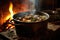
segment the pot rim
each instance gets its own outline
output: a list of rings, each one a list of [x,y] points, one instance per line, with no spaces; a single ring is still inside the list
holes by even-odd
[[[45,20],[37,22],[25,22],[19,21],[13,18],[13,20],[21,23],[37,23],[45,21],[49,19],[49,14],[45,12],[40,12],[43,13],[48,17],[45,19]],[[20,13],[18,12],[18,14],[22,14]],[[15,13],[15,15],[16,15],[16,14]]]

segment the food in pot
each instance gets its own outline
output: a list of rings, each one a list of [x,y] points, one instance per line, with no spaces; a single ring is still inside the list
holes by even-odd
[[[28,15],[26,15],[22,17],[17,17],[17,19],[16,17],[17,21],[24,22],[39,22],[45,20],[47,17],[44,15],[38,15],[34,14],[36,15],[30,14]]]

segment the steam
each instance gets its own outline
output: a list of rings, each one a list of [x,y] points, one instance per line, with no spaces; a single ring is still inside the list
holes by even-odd
[[[30,10],[31,11],[29,12],[34,14],[36,10],[35,5],[35,0],[29,0],[29,5],[28,5]]]

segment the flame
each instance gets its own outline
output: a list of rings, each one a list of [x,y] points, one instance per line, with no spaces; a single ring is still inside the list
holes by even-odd
[[[28,9],[28,5],[24,4],[16,5],[18,6],[17,9],[15,8],[15,6],[14,7],[15,9],[13,10],[13,3],[11,1],[9,5],[9,12],[10,12],[10,15],[6,17],[7,20],[10,18],[11,21],[13,19],[13,16],[14,14],[17,13],[17,12],[26,12],[30,10]],[[6,27],[6,29],[10,29],[10,28],[12,29],[16,27],[14,25],[8,24],[8,26]],[[16,13],[15,10],[16,10]],[[19,8],[20,8],[20,9]],[[19,9],[19,10],[18,9]],[[13,12],[14,11],[14,12]]]
[[[11,16],[9,16],[7,18],[11,17],[10,18],[11,21],[13,18],[14,13],[13,12],[13,3],[11,2],[10,1],[9,10]],[[13,28],[14,28],[14,26],[10,24],[8,24],[8,27],[7,25],[6,29]]]
[[[10,2],[9,11],[11,15],[11,19],[13,19],[13,6],[12,2]]]

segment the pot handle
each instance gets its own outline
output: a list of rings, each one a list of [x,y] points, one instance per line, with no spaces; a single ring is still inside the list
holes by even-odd
[[[21,24],[15,24],[13,20],[13,19],[9,21],[9,24],[16,25],[23,25]]]

